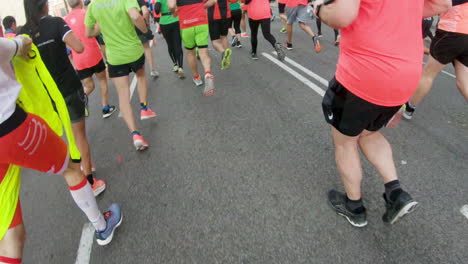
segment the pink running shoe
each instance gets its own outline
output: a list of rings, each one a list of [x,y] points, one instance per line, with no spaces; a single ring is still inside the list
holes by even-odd
[[[149,146],[148,144],[141,135],[133,135],[133,142],[135,147],[137,151],[141,151],[146,150]]]
[[[152,111],[148,106],[147,109],[148,110],[141,110],[141,120],[145,120],[156,117],[157,115],[157,113]]]
[[[94,179],[94,184],[92,185],[92,189],[95,197],[96,197],[101,194],[101,193],[105,191],[106,187],[106,183],[102,180],[97,180],[95,177]]]

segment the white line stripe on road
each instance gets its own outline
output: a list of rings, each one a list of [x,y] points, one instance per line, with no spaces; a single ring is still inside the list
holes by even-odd
[[[91,251],[93,243],[94,228],[91,223],[86,223],[83,227],[82,233],[76,259],[75,264],[88,264],[90,263],[90,259]]]
[[[302,71],[308,75],[315,79],[322,84],[327,87],[328,87],[329,83],[327,80],[318,75],[304,67],[298,63],[287,57],[285,59],[286,63],[287,62],[298,69]],[[272,53],[276,55],[276,52],[274,52]]]
[[[263,52],[262,55],[264,56],[292,75],[302,82],[321,96],[323,97],[325,93],[325,91],[315,84],[313,83],[302,75],[295,71],[291,68],[278,60],[271,55]]]
[[[136,75],[135,75],[132,80],[130,87],[130,101],[132,97],[136,88],[137,82],[137,80]],[[122,117],[122,113],[120,111],[119,113],[119,117]]]
[[[464,205],[460,210],[460,211],[468,220],[468,205]]]

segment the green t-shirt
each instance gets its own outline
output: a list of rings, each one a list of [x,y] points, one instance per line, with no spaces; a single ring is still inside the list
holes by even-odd
[[[230,6],[231,11],[232,10],[236,10],[240,9],[240,6],[239,2],[235,2],[237,3],[231,3]]]
[[[161,5],[161,9],[160,11],[161,15],[160,22],[158,22],[162,25],[165,25],[173,23],[179,21],[179,18],[177,17],[172,16],[172,15],[168,6],[168,0],[156,0],[156,3],[160,3]]]
[[[128,14],[128,10],[135,7],[139,12],[140,10],[137,0],[93,0],[89,6],[86,14],[85,23],[86,27],[91,28],[98,24],[103,35],[106,46],[106,51],[108,62],[112,65],[118,65],[127,64],[136,61],[143,55],[144,51],[142,44],[136,33],[134,24]]]

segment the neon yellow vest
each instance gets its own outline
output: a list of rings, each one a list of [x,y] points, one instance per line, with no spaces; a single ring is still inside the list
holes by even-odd
[[[14,66],[16,76],[18,81],[23,86],[17,102],[25,111],[39,116],[45,120],[52,130],[56,132],[59,136],[63,136],[63,127],[65,130],[71,158],[75,160],[80,160],[81,156],[76,144],[72,131],[70,118],[67,107],[62,95],[51,76],[41,58],[37,47],[33,44],[32,50],[30,54],[35,54],[34,58],[27,60],[16,56],[12,61]],[[0,185],[0,240],[3,238],[9,227],[14,216],[19,196],[20,184],[20,167],[11,164],[3,180]],[[53,108],[52,100],[55,104],[57,112]]]

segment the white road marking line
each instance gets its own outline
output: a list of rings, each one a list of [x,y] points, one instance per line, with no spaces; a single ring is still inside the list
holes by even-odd
[[[468,204],[463,206],[462,207],[460,210],[460,211],[468,220]]]
[[[130,101],[132,97],[136,88],[137,82],[137,80],[136,75],[135,75],[132,80],[130,87]],[[119,117],[122,117],[122,113],[120,111],[119,113]]]
[[[328,81],[317,74],[304,67],[298,63],[287,57],[285,59],[286,63],[287,62],[298,69],[302,71],[308,75],[315,79],[322,84],[327,87],[328,87],[329,83]],[[272,53],[276,55],[276,52],[274,52]]]
[[[86,223],[83,227],[82,233],[76,259],[75,264],[89,264],[90,262],[90,258],[92,246],[93,246],[94,228],[91,223]]]
[[[285,64],[281,62],[275,58],[271,55],[263,52],[262,55],[264,56],[292,75],[302,82],[321,96],[323,97],[325,93],[325,91],[315,84],[313,83],[302,75],[297,72]]]

